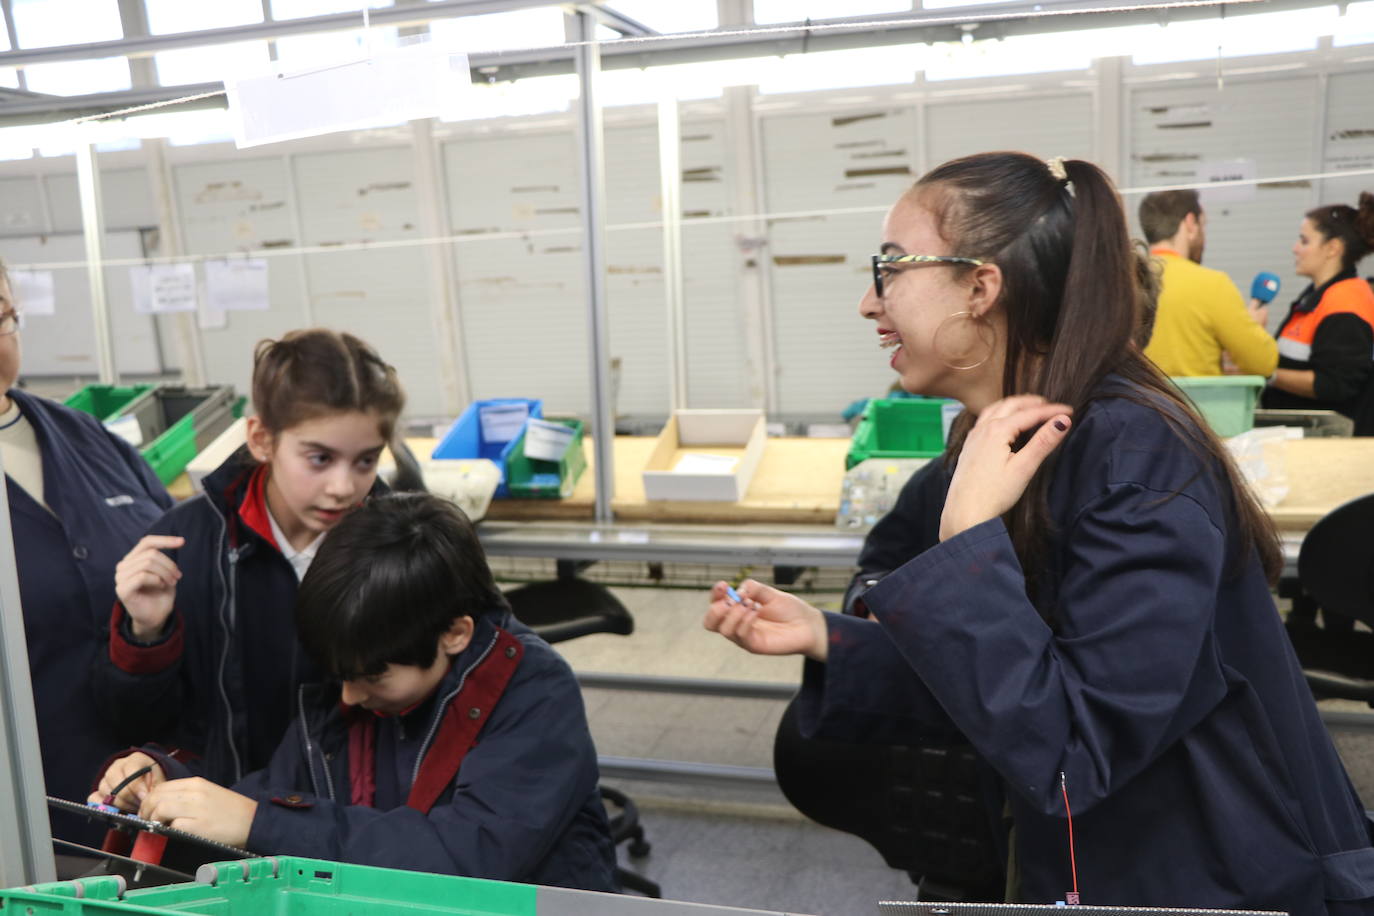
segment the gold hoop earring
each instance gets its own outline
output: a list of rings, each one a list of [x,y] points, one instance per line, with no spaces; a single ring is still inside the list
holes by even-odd
[[[938,325],[932,340],[933,348],[947,368],[959,371],[966,371],[978,368],[991,357],[995,348],[995,332],[991,324],[984,318],[968,310],[961,310],[948,316]],[[946,330],[952,320],[964,318],[973,324],[978,341],[984,345],[986,352],[981,359],[970,363],[966,359],[959,359],[957,364],[944,357],[940,343],[941,336]]]

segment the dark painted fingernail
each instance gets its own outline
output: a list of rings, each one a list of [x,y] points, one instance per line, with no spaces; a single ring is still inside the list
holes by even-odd
[[[1058,430],[1062,432],[1068,430],[1068,425],[1065,421],[1058,419],[1053,421],[1054,427]]]

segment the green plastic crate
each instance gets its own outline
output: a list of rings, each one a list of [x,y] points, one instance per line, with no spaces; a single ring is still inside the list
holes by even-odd
[[[557,499],[570,496],[586,467],[586,459],[583,446],[583,422],[572,418],[543,418],[550,422],[572,427],[575,434],[562,459],[556,462],[529,458],[524,453],[524,431],[514,441],[506,462],[505,476],[511,497],[520,498]]]
[[[103,422],[114,418],[121,414],[128,405],[158,386],[151,384],[141,384],[126,386],[91,384],[85,386],[64,400],[65,406],[90,414]]]
[[[449,916],[536,916],[539,890],[536,886],[277,856],[201,866],[195,882],[124,891],[124,881],[114,876],[38,885],[30,889],[0,890],[0,913],[31,915],[55,913],[101,916],[108,914],[154,914],[189,913],[210,916],[342,916],[367,913],[371,916],[400,916],[417,913],[442,914]]]
[[[942,454],[945,444],[943,413],[950,401],[934,399],[897,398],[870,400],[853,435],[846,461],[846,470],[869,458],[931,458]]]
[[[149,392],[126,407],[121,416],[136,416],[145,439],[140,452],[164,485],[169,484],[179,476],[199,451],[210,443],[242,414],[245,398],[234,399],[232,387],[189,388],[178,386],[164,386]]]
[[[1263,376],[1232,376],[1175,377],[1171,380],[1195,405],[1216,434],[1223,438],[1247,432],[1253,427],[1255,406],[1266,381]]]

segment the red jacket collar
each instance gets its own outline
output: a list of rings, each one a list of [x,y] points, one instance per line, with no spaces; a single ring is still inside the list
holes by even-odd
[[[268,470],[267,465],[260,465],[253,470],[247,485],[243,499],[238,508],[238,515],[244,524],[280,552],[280,547],[275,540],[268,511],[265,488]]]

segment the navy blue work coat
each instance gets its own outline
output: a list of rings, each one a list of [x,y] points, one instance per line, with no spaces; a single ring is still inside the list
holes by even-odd
[[[172,502],[163,486],[137,451],[89,415],[14,388],[8,392],[34,430],[42,458],[45,509],[7,475],[6,482],[45,781],[48,794],[72,800],[84,800],[109,753],[137,737],[119,733],[99,711],[91,691],[91,678],[114,601],[114,567],[148,527]],[[102,830],[77,817],[53,813],[53,834],[83,844],[98,843]]]
[[[338,683],[301,686],[293,723],[267,766],[232,787],[259,802],[246,846],[256,853],[300,856],[360,864],[601,891],[616,891],[615,854],[600,793],[597,759],[576,679],[565,661],[503,607],[478,618],[470,646],[455,657],[446,676],[430,699],[401,716],[376,717],[372,767],[357,766],[358,749],[349,745],[354,716],[372,716],[367,711],[341,707]],[[450,719],[466,720],[470,714],[483,719],[457,773],[425,811],[407,804],[407,796],[444,743],[442,726]],[[488,656],[497,644],[499,623],[511,658],[523,649],[507,682],[493,686]],[[371,805],[351,803],[360,777],[376,788]],[[155,753],[171,779],[191,774],[177,763]]]
[[[1122,397],[1102,397],[1082,411],[1058,456],[1049,497],[1053,528],[1034,604],[1002,519],[990,520],[928,549],[871,587],[862,597],[878,622],[829,614],[829,663],[807,663],[800,718],[804,730],[828,738],[881,741],[957,728],[1000,775],[1008,798],[1024,902],[1054,902],[1072,888],[1064,790],[1071,802],[1079,888],[1084,904],[1176,906],[1285,910],[1300,916],[1374,911],[1374,858],[1368,821],[1321,720],[1277,614],[1256,554],[1238,551],[1229,490],[1217,468],[1203,462],[1160,412]]]
[[[183,548],[165,551],[182,572],[167,633],[154,644],[135,643],[122,607],[106,631],[108,646],[97,669],[97,688],[108,716],[136,738],[131,743],[161,742],[199,758],[195,765],[199,774],[226,787],[267,764],[292,718],[298,686],[321,677],[298,643],[293,610],[299,584],[292,566],[262,531],[245,522],[240,510],[249,498],[255,464],[244,447],[205,479],[203,492],[173,508],[153,524],[148,533],[185,537]],[[378,480],[372,493],[384,492],[387,486]],[[257,515],[264,513],[259,493]]]

